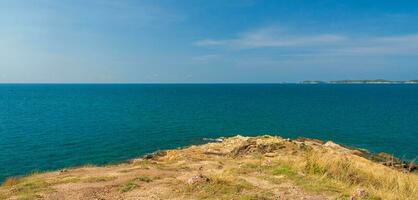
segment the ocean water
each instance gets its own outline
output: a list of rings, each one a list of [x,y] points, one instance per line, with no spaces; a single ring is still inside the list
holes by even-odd
[[[180,84],[76,85],[14,85],[2,84],[0,88],[0,180],[10,176],[22,175],[36,171],[42,171],[87,164],[106,164],[119,162],[161,149],[166,149],[205,142],[202,138],[215,138],[220,136],[273,134],[291,138],[302,137],[309,137],[333,141],[347,145],[368,149],[374,152],[387,152],[409,160],[418,156],[418,85],[310,85],[288,84]]]

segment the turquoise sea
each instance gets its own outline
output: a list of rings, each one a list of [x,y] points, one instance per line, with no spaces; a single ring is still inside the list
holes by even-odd
[[[273,134],[291,138],[308,137],[334,141],[347,145],[368,149],[374,152],[387,152],[406,159],[414,159],[418,154],[418,85],[326,85],[276,84],[117,84],[88,85],[74,84],[55,85],[2,84],[0,88],[0,181],[8,176],[22,175],[35,171],[41,171],[88,164],[105,164],[119,162],[161,149],[166,149],[205,142],[203,138],[216,138],[221,136]]]

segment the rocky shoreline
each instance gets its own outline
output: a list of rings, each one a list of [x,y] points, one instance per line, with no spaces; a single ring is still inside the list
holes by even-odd
[[[0,199],[316,199],[418,199],[418,181],[417,168],[414,162],[408,163],[385,153],[373,154],[367,151],[343,146],[330,141],[326,142],[314,139],[300,138],[294,140],[271,136],[248,137],[237,136],[228,138],[220,138],[201,145],[195,145],[173,150],[159,151],[128,162],[104,167],[88,166],[44,173],[36,174],[21,178],[8,178],[0,188]]]
[[[376,153],[372,153],[366,150],[367,149],[362,149],[345,146],[334,143],[330,141],[326,142],[317,139],[303,138],[297,138],[296,141],[300,141],[302,142],[309,141],[318,143],[324,145],[333,146],[338,146],[339,148],[343,148],[351,150],[352,153],[360,156],[370,160],[377,163],[399,170],[405,173],[416,172],[418,168],[417,164],[415,160],[411,161],[403,160],[394,156],[395,155],[388,154],[384,152]]]
[[[376,153],[372,153],[364,149],[355,148],[337,144],[331,141],[326,142],[318,139],[300,137],[293,140],[288,138],[283,140],[291,142],[292,141],[299,142],[302,144],[307,143],[310,145],[321,145],[335,148],[344,151],[351,152],[351,153],[365,158],[377,163],[387,166],[405,173],[412,173],[417,171],[418,167],[415,161],[406,161],[384,152]],[[258,151],[261,153],[267,153],[273,150],[271,149],[265,149],[265,146],[253,146],[255,141],[247,143],[249,145],[240,146],[244,149],[238,149],[232,154],[236,156],[240,154],[239,152],[244,150],[247,151]],[[145,159],[151,160],[156,158],[166,156],[167,152],[163,150],[162,151],[158,151],[148,154],[143,157]],[[228,138],[222,137],[215,139],[206,139],[207,141],[221,143]],[[221,155],[225,155],[212,152],[205,152],[208,154]],[[247,150],[249,149],[257,149],[255,150]],[[238,137],[243,137],[241,136],[235,136]]]

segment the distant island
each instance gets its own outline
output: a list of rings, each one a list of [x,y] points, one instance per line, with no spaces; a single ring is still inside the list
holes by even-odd
[[[303,84],[418,84],[418,80],[410,80],[396,81],[381,79],[377,79],[373,80],[345,80],[327,81],[311,80],[307,80],[300,82]]]

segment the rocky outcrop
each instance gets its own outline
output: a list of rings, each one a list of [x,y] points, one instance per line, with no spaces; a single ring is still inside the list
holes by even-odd
[[[417,166],[384,153],[374,154],[364,150],[346,147],[330,141],[326,142],[314,139],[300,138],[294,140],[271,136],[247,137],[238,136],[234,137],[210,140],[210,143],[171,150],[160,151],[121,164],[102,167],[84,167],[67,169],[46,173],[36,174],[26,177],[8,179],[0,189],[0,199],[77,199],[81,200],[90,199],[206,199],[310,199],[319,200],[348,198],[352,200],[369,199],[418,199],[418,191],[412,189],[418,187],[418,177],[414,172]]]

